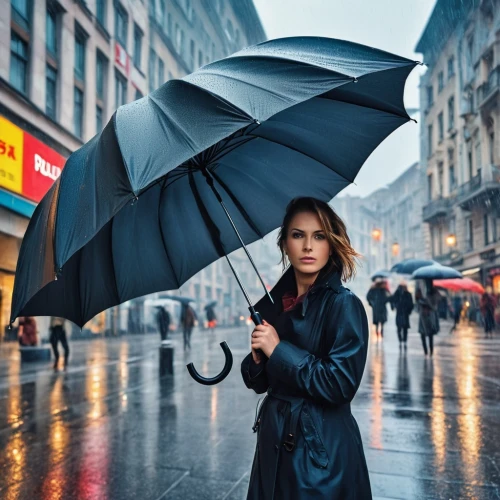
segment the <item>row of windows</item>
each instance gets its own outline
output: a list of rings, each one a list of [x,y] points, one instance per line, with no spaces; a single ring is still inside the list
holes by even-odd
[[[455,75],[455,61],[454,56],[449,56],[447,63],[447,82]],[[427,86],[427,107],[433,106],[434,101],[434,88],[432,84]],[[437,76],[438,90],[438,94],[444,89],[445,85],[445,78],[444,71],[440,71]]]
[[[448,131],[454,130],[455,126],[455,97],[451,96],[448,100]],[[438,115],[437,119],[438,127],[438,142],[441,143],[444,139],[445,124],[444,121],[444,114],[442,110]],[[433,153],[434,140],[433,133],[434,132],[432,123],[428,125],[427,133],[428,147],[428,157]]]

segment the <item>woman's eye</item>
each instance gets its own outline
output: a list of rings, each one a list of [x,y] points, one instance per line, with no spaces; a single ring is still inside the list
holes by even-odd
[[[300,233],[293,233],[292,236],[294,238],[297,236],[301,236]]]
[[[325,236],[323,235],[316,235],[320,238],[318,239],[325,239]]]

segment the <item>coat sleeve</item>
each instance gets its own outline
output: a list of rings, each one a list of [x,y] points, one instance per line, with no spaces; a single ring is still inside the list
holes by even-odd
[[[252,353],[249,353],[242,362],[241,369],[243,380],[247,388],[252,389],[258,394],[266,392],[269,386],[266,367],[268,361],[266,357],[260,364],[256,364],[253,360]]]
[[[346,292],[337,297],[328,321],[331,328],[335,329],[334,334],[334,342],[327,356],[322,358],[317,357],[305,350],[287,341],[281,341],[274,350],[267,363],[267,373],[302,393],[307,397],[331,404],[345,404],[352,400],[360,384],[366,360],[368,344],[368,323],[365,310],[360,300],[352,292]]]

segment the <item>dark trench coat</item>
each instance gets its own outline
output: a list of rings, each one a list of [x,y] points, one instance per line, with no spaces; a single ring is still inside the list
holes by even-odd
[[[378,325],[380,323],[384,324],[387,320],[387,303],[390,299],[390,293],[383,287],[379,287],[375,286],[369,290],[366,298],[370,306],[372,307],[373,319],[372,321],[374,325]]]
[[[275,305],[266,296],[256,305],[256,309],[278,332],[280,342],[269,358],[257,365],[249,354],[240,365],[245,385],[259,394],[268,392],[259,409],[254,428],[257,433],[257,441],[247,498],[252,500],[285,499],[316,499],[363,500],[372,498],[368,473],[359,430],[349,406],[360,384],[366,360],[368,341],[368,324],[365,311],[359,299],[347,289],[342,287],[339,274],[321,272],[304,301],[290,311],[283,312],[281,298],[286,291],[297,291],[294,272],[291,266],[271,292]]]
[[[404,329],[410,329],[410,322],[409,320],[411,312],[413,311],[414,305],[411,293],[399,287],[391,298],[391,302],[392,306],[396,309],[396,324],[397,328]]]

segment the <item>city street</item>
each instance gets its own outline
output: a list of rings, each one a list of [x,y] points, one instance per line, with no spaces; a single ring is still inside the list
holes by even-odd
[[[34,498],[41,499],[245,499],[255,442],[251,428],[259,396],[244,388],[238,368],[247,351],[249,329],[219,329],[213,336],[194,330],[192,354],[183,355],[179,335],[175,335],[175,376],[158,379],[158,337],[153,336],[71,342],[71,363],[67,372],[53,373],[50,363],[20,365],[16,344],[6,343],[0,346],[0,498],[7,500]],[[371,338],[369,359],[361,387],[354,401],[353,410],[362,434],[375,498],[421,499],[500,498],[500,364],[500,335],[488,341],[478,328],[463,326],[451,336],[446,322],[436,340],[435,359],[424,358],[418,335],[411,331],[407,355],[399,353],[392,314],[383,344]],[[235,365],[229,377],[217,387],[200,386],[190,378],[184,364],[192,360],[203,375],[214,375],[223,365],[223,355],[218,342],[226,339],[233,352]]]

